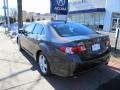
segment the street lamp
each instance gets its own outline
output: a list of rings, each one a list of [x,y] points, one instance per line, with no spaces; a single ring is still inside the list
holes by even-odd
[[[9,7],[8,0],[6,0],[7,11],[7,15],[8,27],[8,31],[10,27],[10,23],[9,12]]]

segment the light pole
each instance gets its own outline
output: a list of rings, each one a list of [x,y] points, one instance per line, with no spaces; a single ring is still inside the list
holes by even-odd
[[[4,7],[3,5],[4,13],[5,24],[4,22],[5,26],[5,33],[6,31],[6,24],[8,26],[8,30],[9,30],[10,24],[9,13],[9,9],[8,0],[3,0]]]
[[[7,10],[6,6],[6,2],[7,1],[3,0],[3,4],[4,16],[4,20],[5,32],[6,34],[6,20],[7,22],[6,18],[7,20],[6,15],[6,8]]]
[[[10,23],[9,12],[9,7],[8,0],[6,0],[7,11],[7,15],[8,27],[8,31],[10,27]]]

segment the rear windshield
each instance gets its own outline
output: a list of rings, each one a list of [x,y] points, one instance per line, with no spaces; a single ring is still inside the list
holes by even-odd
[[[52,25],[51,25],[60,36],[65,37],[76,36],[85,35],[92,34],[96,34],[96,32],[83,25],[77,23],[73,23],[70,22],[66,23],[52,23]]]

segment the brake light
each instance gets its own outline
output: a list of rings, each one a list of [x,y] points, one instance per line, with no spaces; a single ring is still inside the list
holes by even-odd
[[[82,46],[68,47],[63,46],[59,48],[59,50],[65,53],[70,54],[78,54],[86,50],[86,48],[83,44]]]

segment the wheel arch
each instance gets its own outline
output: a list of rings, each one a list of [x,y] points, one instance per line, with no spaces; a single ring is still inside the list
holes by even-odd
[[[38,59],[39,55],[41,52],[45,54],[45,56],[49,54],[50,51],[48,46],[44,43],[40,43],[39,46],[40,46],[39,51],[38,49],[35,55],[35,58],[38,63]]]
[[[42,51],[43,50],[39,50],[36,52],[36,56],[35,57],[38,64],[39,60],[38,62],[39,55]]]

